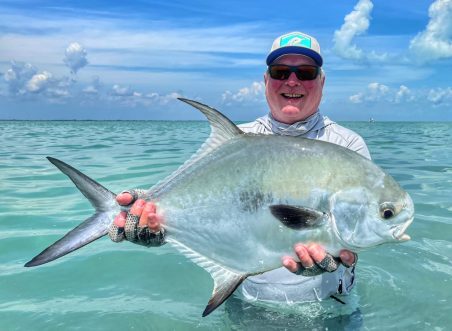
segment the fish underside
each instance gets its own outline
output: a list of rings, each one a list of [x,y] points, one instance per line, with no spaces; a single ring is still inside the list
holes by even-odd
[[[222,304],[247,277],[278,268],[284,255],[293,255],[293,244],[300,242],[318,242],[335,256],[342,249],[357,251],[388,242],[400,242],[410,239],[404,232],[413,219],[414,209],[410,198],[391,177],[369,160],[352,151],[330,143],[296,137],[245,134],[225,116],[216,110],[192,100],[180,99],[201,111],[207,118],[211,126],[211,134],[199,150],[176,171],[148,191],[146,200],[155,202],[160,213],[164,215],[167,242],[210,273],[214,281],[213,293],[203,313],[205,317]],[[31,267],[47,263],[65,255],[106,235],[114,217],[124,208],[115,203],[115,194],[68,164],[48,156],[49,161],[69,177],[95,208],[94,214],[59,240],[44,250],[24,266]]]

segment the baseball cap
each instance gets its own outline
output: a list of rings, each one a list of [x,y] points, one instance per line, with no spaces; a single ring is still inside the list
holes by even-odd
[[[284,55],[291,54],[298,54],[307,56],[311,58],[315,61],[317,65],[321,67],[323,63],[322,57],[320,53],[320,46],[317,40],[311,36],[301,32],[290,32],[279,37],[275,39],[272,45],[270,52],[267,57],[266,62],[268,66],[275,60],[279,57]]]

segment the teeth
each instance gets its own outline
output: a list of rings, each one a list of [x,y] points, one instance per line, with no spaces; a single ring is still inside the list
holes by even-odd
[[[297,94],[283,93],[282,95],[287,98],[299,98],[303,97],[303,94]]]

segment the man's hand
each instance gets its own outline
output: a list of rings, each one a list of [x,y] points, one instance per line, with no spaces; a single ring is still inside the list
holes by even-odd
[[[135,243],[147,246],[161,246],[164,242],[164,230],[161,226],[162,218],[157,212],[156,205],[152,202],[147,202],[141,198],[143,194],[136,189],[131,191],[127,191],[117,195],[116,200],[120,205],[127,206],[133,203],[128,213],[124,212],[119,213],[115,218],[109,230],[109,237],[115,242],[119,242],[125,239]]]
[[[335,258],[328,254],[322,246],[318,244],[313,243],[308,245],[296,244],[294,247],[295,252],[300,262],[295,261],[292,257],[286,256],[282,257],[282,264],[290,271],[297,274],[305,276],[313,276],[318,275],[326,271],[331,272],[335,271],[341,263],[348,267],[354,266],[357,261],[357,255],[351,251],[345,250],[341,250],[339,258]]]

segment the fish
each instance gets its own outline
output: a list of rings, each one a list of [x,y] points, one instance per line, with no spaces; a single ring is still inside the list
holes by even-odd
[[[263,273],[281,267],[281,258],[286,255],[296,258],[293,248],[294,244],[316,242],[324,246],[329,253],[336,257],[343,248],[357,253],[382,244],[405,242],[411,238],[405,232],[414,219],[414,204],[408,193],[387,173],[372,161],[349,149],[327,142],[291,136],[250,134],[242,132],[232,121],[215,109],[196,101],[180,98],[184,102],[196,108],[206,116],[211,128],[210,135],[197,152],[174,172],[147,191],[145,200],[154,202],[164,219],[165,241],[212,275],[214,285],[212,295],[201,316],[207,316],[223,303],[247,277]],[[117,205],[114,193],[73,167],[55,158],[47,157],[49,161],[70,178],[95,209],[94,214],[24,265],[29,268],[50,262],[82,247],[106,235],[115,215],[128,208]]]

